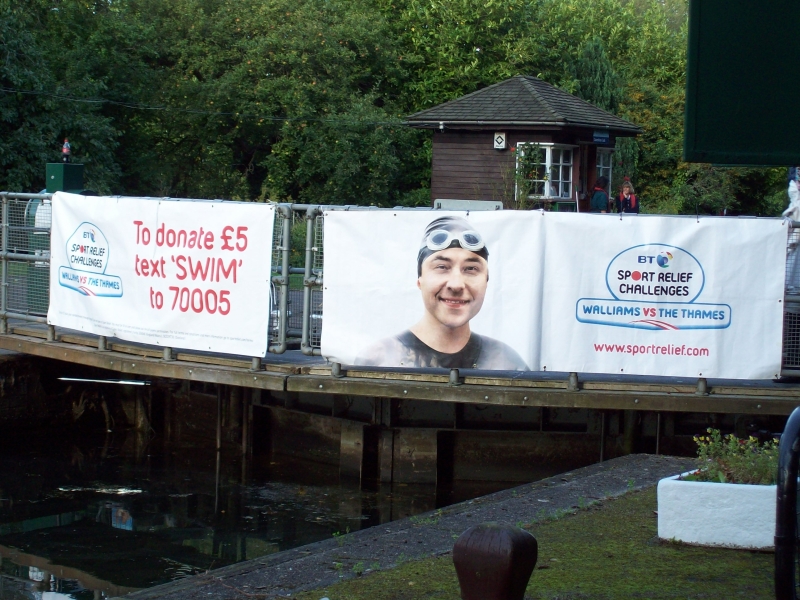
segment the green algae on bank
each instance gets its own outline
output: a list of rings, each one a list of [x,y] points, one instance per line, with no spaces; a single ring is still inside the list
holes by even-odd
[[[600,502],[559,519],[535,523],[525,526],[539,541],[539,560],[525,595],[532,600],[590,600],[740,598],[769,600],[773,598],[773,554],[738,550],[701,548],[659,541],[657,537],[656,490],[651,488],[641,492],[629,493],[619,498]],[[395,568],[372,572],[327,588],[294,596],[295,600],[317,600],[326,596],[332,600],[411,600],[424,599],[459,600],[460,594],[451,555],[401,563]]]

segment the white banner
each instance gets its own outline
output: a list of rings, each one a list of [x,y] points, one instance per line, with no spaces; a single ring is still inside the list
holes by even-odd
[[[445,367],[515,369],[538,369],[540,360],[539,323],[542,299],[544,242],[541,212],[505,213],[501,211],[461,213],[440,211],[329,211],[325,213],[324,316],[322,336],[322,354],[340,363],[402,367]],[[423,234],[431,223],[441,218],[450,219],[435,230],[457,225],[460,231],[478,231],[488,252],[488,261],[473,260],[476,254],[466,251],[449,264],[424,259],[425,277],[418,277],[419,256]],[[437,297],[439,272],[463,274],[461,288]],[[460,335],[455,341],[440,340],[444,353],[429,352],[414,332],[430,343],[430,337],[456,329]]]
[[[468,368],[731,378],[773,378],[780,372],[783,310],[783,292],[787,228],[780,219],[689,218],[650,216],[585,215],[535,212],[492,212],[330,211],[325,214],[325,312],[321,353],[338,363],[368,366]]]
[[[546,287],[547,301],[542,321],[542,370],[751,379],[773,378],[780,374],[787,226],[781,219],[691,218],[674,217],[573,215],[550,213],[547,218]]]
[[[136,342],[179,348],[263,357],[268,345],[269,303],[274,207],[268,204],[110,197],[87,197],[59,192],[53,196],[48,324]]]

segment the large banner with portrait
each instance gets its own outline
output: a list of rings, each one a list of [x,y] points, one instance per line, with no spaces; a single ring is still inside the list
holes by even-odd
[[[111,197],[87,197],[59,192],[53,196],[51,247],[49,324],[130,341],[180,348],[252,356],[265,356],[268,342],[269,303],[274,206],[254,203]]]
[[[787,227],[781,220],[547,213],[540,212],[328,211],[325,215],[325,313],[322,337],[322,355],[344,364],[368,367],[419,368],[464,368],[517,371],[546,371],[724,378],[773,378],[780,372],[785,258]]]

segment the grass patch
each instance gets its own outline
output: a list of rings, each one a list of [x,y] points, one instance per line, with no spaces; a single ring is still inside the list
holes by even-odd
[[[558,519],[525,526],[539,541],[539,559],[525,596],[533,600],[585,600],[739,598],[771,600],[774,596],[773,587],[774,554],[769,553],[692,547],[680,544],[659,542],[657,538],[656,491],[652,488],[589,506],[585,509]],[[373,573],[320,590],[295,596],[296,600],[318,600],[325,595],[332,600],[407,600],[426,599],[459,600],[460,594],[451,556],[408,562],[389,570]]]

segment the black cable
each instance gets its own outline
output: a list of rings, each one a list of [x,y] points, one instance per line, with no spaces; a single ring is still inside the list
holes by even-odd
[[[180,112],[190,114],[213,116],[233,116],[247,118],[255,118],[278,122],[301,122],[306,121],[313,122],[338,123],[360,125],[387,126],[397,126],[402,124],[400,120],[394,121],[359,121],[344,119],[309,117],[283,117],[250,113],[200,110],[165,106],[154,106],[137,103],[124,102],[101,98],[81,98],[48,92],[0,87],[0,92],[10,94],[20,94],[46,96],[66,101],[90,104],[109,104],[137,110],[164,111]]]

